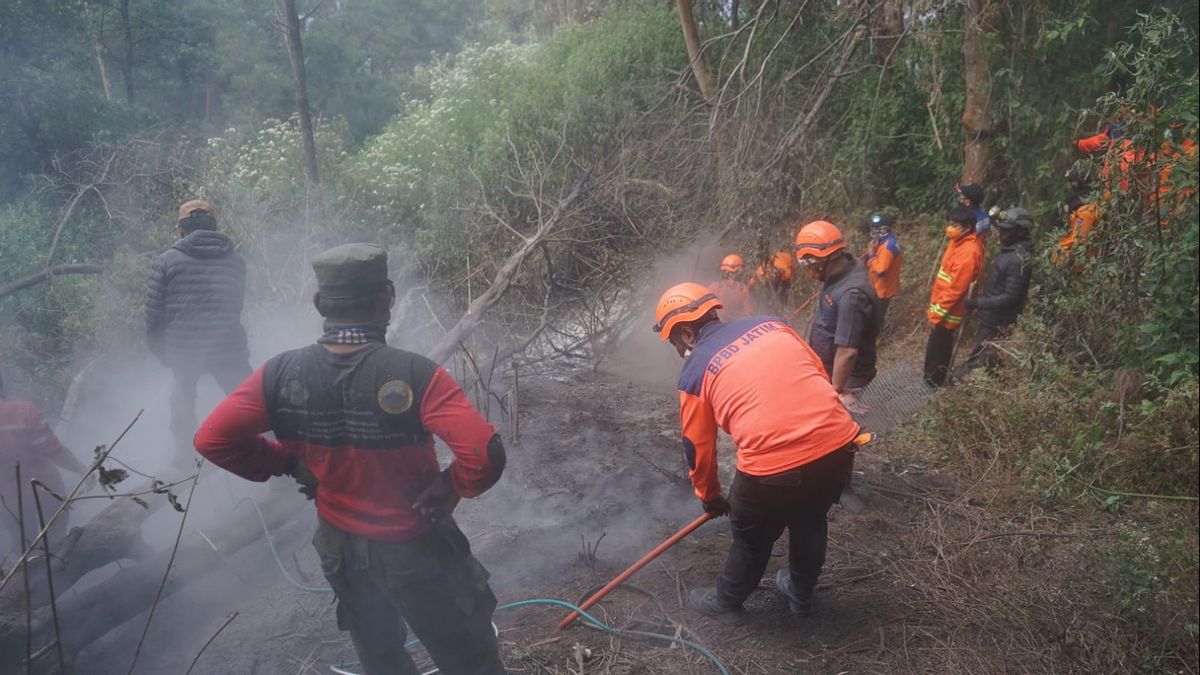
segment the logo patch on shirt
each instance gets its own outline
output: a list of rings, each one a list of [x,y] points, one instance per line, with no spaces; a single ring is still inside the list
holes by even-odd
[[[307,402],[309,394],[307,390],[299,379],[289,379],[283,386],[280,393],[285,401],[290,405],[297,408],[303,407]]]
[[[380,387],[377,396],[377,401],[381,409],[390,414],[397,415],[406,412],[413,404],[413,392],[409,384],[402,380],[390,380]]]

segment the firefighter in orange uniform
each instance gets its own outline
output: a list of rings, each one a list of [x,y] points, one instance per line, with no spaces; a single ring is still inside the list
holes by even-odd
[[[760,307],[770,306],[775,311],[779,311],[784,307],[793,279],[796,266],[796,261],[793,254],[785,249],[773,254],[765,261],[756,268],[754,274],[748,282],[748,286],[759,293]]]
[[[868,223],[871,239],[868,251],[864,259],[870,280],[880,301],[880,312],[878,323],[882,330],[890,301],[899,292],[901,268],[903,260],[903,252],[894,234],[895,217],[885,213],[876,213],[869,218]]]
[[[1106,124],[1105,128],[1096,134],[1078,139],[1074,143],[1075,148],[1082,153],[1090,155],[1103,153],[1104,157],[1100,171],[1100,176],[1104,185],[1103,198],[1106,202],[1112,199],[1112,180],[1114,167],[1117,174],[1118,186],[1122,192],[1129,192],[1131,185],[1129,178],[1134,167],[1141,163],[1144,153],[1134,146],[1129,139],[1124,136],[1122,125],[1118,120]]]
[[[965,315],[965,302],[982,269],[984,251],[975,229],[976,215],[969,207],[957,206],[948,211],[946,234],[949,240],[932,287],[927,317],[931,325],[924,366],[924,379],[932,386],[942,386],[946,383],[956,341],[957,330],[961,328]]]
[[[718,297],[728,310],[731,318],[737,318],[754,315],[754,309],[749,286],[743,281],[744,265],[743,258],[736,254],[731,254],[724,257],[720,265],[721,279],[708,285],[708,289]]]
[[[812,611],[814,590],[824,562],[827,540],[827,511],[838,499],[851,459],[851,449],[861,432],[840,401],[817,355],[782,319],[763,315],[723,323],[717,315],[722,303],[702,285],[684,282],[667,290],[658,301],[654,330],[665,341],[670,341],[684,361],[678,384],[683,448],[695,493],[711,516],[730,515],[732,540],[726,563],[713,588],[693,590],[689,597],[692,607],[708,615],[736,619],[744,613],[743,602],[758,585],[769,562],[773,545],[786,529],[789,533],[788,565],[776,574],[776,585],[796,614],[808,614]],[[730,434],[738,449],[735,474],[727,500],[721,491],[716,453],[717,428]]]
[[[1067,213],[1066,224],[1067,232],[1060,237],[1058,243],[1058,250],[1052,253],[1052,260],[1056,265],[1063,266],[1076,254],[1072,249],[1086,245],[1087,240],[1100,221],[1100,205],[1091,193],[1091,189],[1078,172],[1071,170],[1066,176],[1071,186],[1071,195],[1065,203]],[[1097,253],[1095,247],[1089,247],[1085,249],[1090,257]],[[1082,266],[1077,264],[1072,266],[1071,271],[1077,273],[1082,271]]]

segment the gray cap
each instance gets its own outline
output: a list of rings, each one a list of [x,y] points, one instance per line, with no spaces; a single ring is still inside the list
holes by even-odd
[[[365,243],[351,243],[332,248],[313,257],[311,263],[317,280],[319,292],[325,297],[331,299],[341,299],[354,298],[376,291],[388,282],[387,252],[377,245]]]

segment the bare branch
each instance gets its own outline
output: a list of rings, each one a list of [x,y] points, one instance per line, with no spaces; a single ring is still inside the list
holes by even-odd
[[[41,271],[32,275],[10,282],[0,287],[0,299],[4,297],[38,284],[53,276],[75,274],[98,274],[104,271],[100,266],[89,264],[61,264]]]
[[[571,191],[555,208],[548,218],[544,219],[534,233],[524,239],[522,243],[506,260],[497,272],[492,283],[486,291],[470,303],[466,311],[455,325],[428,354],[429,358],[438,363],[442,363],[454,352],[458,345],[478,326],[484,313],[494,305],[508,289],[512,282],[512,277],[528,255],[557,227],[568,207],[582,194],[583,188],[592,171],[588,169],[575,185]]]

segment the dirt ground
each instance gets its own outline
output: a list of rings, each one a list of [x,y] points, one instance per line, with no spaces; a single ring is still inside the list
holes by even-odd
[[[758,591],[748,600],[748,620],[735,626],[699,616],[684,605],[688,588],[711,585],[728,549],[728,521],[710,522],[652,563],[596,607],[594,613],[615,628],[676,635],[708,647],[735,673],[1060,672],[1072,634],[1106,628],[1105,617],[1083,615],[1063,597],[1064,590],[1094,584],[1093,571],[1075,565],[1072,551],[1087,545],[1089,534],[1057,513],[1012,514],[997,494],[980,495],[975,489],[983,479],[897,456],[894,443],[909,421],[892,414],[880,439],[858,454],[855,482],[871,508],[854,516],[835,506],[830,515],[830,544],[814,617],[793,618],[773,586],[774,571],[785,564],[783,539]],[[676,360],[651,359],[619,369],[522,376],[518,439],[508,439],[510,462],[503,481],[481,498],[464,501],[455,515],[491,575],[500,604],[534,598],[555,598],[575,602],[702,512],[689,487],[677,439]],[[151,675],[185,672],[201,649],[193,673],[283,674],[328,673],[331,665],[354,661],[349,639],[337,630],[332,594],[295,589],[282,575],[264,540],[229,555],[203,579],[190,584],[160,604],[135,672]],[[715,673],[717,668],[693,651],[663,643],[613,638],[578,624],[561,633],[554,628],[566,611],[556,607],[521,607],[496,614],[505,660],[511,673],[574,674],[666,674]],[[300,584],[324,586],[310,543],[316,513],[300,497],[275,490],[275,498],[294,499],[301,512],[272,535],[283,564]],[[118,627],[79,656],[77,672],[126,674],[146,615]],[[726,437],[719,447],[726,476],[732,471],[733,447]],[[878,380],[902,382],[913,375],[895,365]],[[207,477],[209,498],[220,499],[220,475]],[[1083,663],[1065,670],[1094,671],[1094,664]],[[235,612],[237,617],[213,639],[214,632]],[[1010,594],[1015,584],[1029,587],[1026,593]],[[1004,470],[995,457],[987,470]]]
[[[501,484],[482,498],[464,502],[457,515],[478,556],[493,573],[493,585],[501,603],[531,598],[558,598],[575,602],[702,511],[690,491],[678,446],[674,382],[641,372],[640,382],[604,372],[528,378],[521,387],[520,440],[510,443],[510,465]],[[775,569],[784,564],[782,540],[762,589],[749,600],[750,619],[735,627],[700,617],[683,606],[688,587],[712,584],[728,544],[726,521],[711,522],[648,567],[598,607],[595,613],[616,628],[680,635],[711,648],[735,673],[876,672],[922,669],[915,657],[920,627],[907,626],[904,597],[910,594],[887,571],[921,502],[901,496],[913,488],[892,473],[883,442],[859,457],[860,482],[870,495],[872,510],[854,517],[835,507],[831,515],[831,542],[817,616],[802,621],[787,614],[785,602],[770,588]],[[354,660],[348,639],[337,630],[331,594],[294,589],[279,571],[264,541],[227,557],[223,566],[161,603],[139,659],[138,673],[180,673],[229,615],[238,615],[205,649],[193,673],[286,673],[329,672],[329,665]],[[529,607],[496,615],[507,663],[513,673],[579,673],[576,645],[592,650],[582,673],[696,673],[716,671],[702,657],[682,648],[612,638],[578,625],[560,633],[554,627],[565,611],[559,608]],[[281,559],[302,584],[324,586],[310,543],[315,516],[306,505],[306,511],[273,534]],[[145,616],[120,627],[79,657],[92,673],[126,673]],[[727,471],[733,460],[727,438],[720,447]]]

